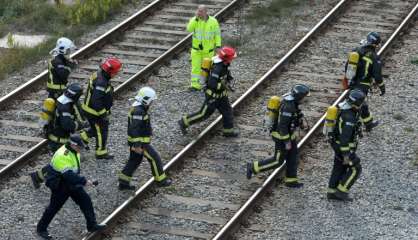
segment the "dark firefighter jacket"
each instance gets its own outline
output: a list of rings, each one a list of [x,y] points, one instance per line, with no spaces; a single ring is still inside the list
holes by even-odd
[[[57,106],[55,112],[53,128],[51,133],[57,137],[63,138],[67,138],[78,129],[79,124],[84,121],[84,119],[80,112],[80,108],[78,102],[75,102],[71,99],[64,95],[61,95],[57,100]]]
[[[82,109],[88,114],[86,114],[89,118],[96,117],[100,118],[105,117],[110,114],[110,110],[113,104],[113,88],[110,83],[110,77],[107,73],[100,69],[90,77],[90,80],[88,85],[87,94],[83,104]]]
[[[59,54],[49,61],[48,68],[49,75],[47,83],[47,87],[48,89],[57,90],[65,90],[66,86],[68,82],[68,77],[71,72],[71,69],[74,68],[74,64],[66,59],[62,54]]]
[[[220,98],[226,96],[227,96],[227,85],[229,81],[233,79],[228,69],[229,65],[222,62],[216,62],[216,58],[213,64],[208,78],[208,82],[206,91],[206,95],[207,95],[214,98]]]
[[[139,147],[144,144],[148,144],[151,142],[152,130],[150,119],[145,106],[134,103],[129,112],[128,117],[128,145],[135,147]]]
[[[277,120],[273,125],[272,132],[271,134],[274,140],[278,140],[284,142],[297,139],[294,132],[296,127],[298,127],[302,114],[299,108],[297,103],[290,94],[284,96],[283,100],[280,105],[279,114]]]
[[[336,144],[337,149],[336,150],[341,152],[342,155],[348,155],[351,151],[354,152],[357,147],[357,137],[359,133],[360,122],[359,118],[359,114],[350,107],[349,108],[348,104],[343,102],[339,105],[340,109],[340,112],[337,120],[337,124],[334,130],[334,136],[335,136],[334,140]]]
[[[371,86],[374,80],[380,88],[384,85],[382,75],[382,64],[380,58],[376,53],[373,47],[369,46],[363,46],[353,50],[360,54],[360,59],[356,75],[353,80],[353,87],[359,87],[364,88],[368,90]]]

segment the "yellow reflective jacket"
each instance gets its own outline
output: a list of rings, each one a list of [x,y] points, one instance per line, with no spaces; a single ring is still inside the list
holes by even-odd
[[[202,50],[206,52],[211,52],[217,47],[221,47],[221,35],[219,26],[218,22],[214,17],[208,16],[208,19],[205,21],[195,16],[189,20],[187,27],[187,31],[193,33],[192,48],[196,50]]]
[[[51,165],[54,170],[58,172],[63,173],[70,170],[78,174],[80,171],[80,154],[76,154],[72,151],[71,151],[64,145],[56,151],[51,161]]]

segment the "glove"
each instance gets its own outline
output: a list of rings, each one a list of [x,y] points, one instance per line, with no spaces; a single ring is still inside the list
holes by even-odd
[[[379,85],[380,92],[380,96],[383,96],[385,94],[386,90],[385,89],[385,85],[381,85],[380,87]]]
[[[285,149],[287,150],[291,150],[292,146],[291,141],[287,141],[286,143],[285,141]]]
[[[352,162],[349,156],[350,155],[344,155],[343,158],[343,165],[347,165],[352,166]]]

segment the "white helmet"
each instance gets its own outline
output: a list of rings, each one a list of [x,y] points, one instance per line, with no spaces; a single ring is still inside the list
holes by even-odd
[[[146,106],[150,105],[153,100],[157,99],[156,92],[152,88],[148,87],[144,87],[140,89],[138,93],[135,97],[135,100],[140,103]]]
[[[56,54],[58,54],[69,55],[71,52],[75,47],[74,43],[69,39],[64,37],[62,37],[57,40],[56,47],[54,48],[52,52]]]

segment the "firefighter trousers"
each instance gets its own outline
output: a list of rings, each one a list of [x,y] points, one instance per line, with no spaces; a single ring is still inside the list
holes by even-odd
[[[223,120],[223,125],[224,131],[228,131],[233,129],[233,113],[231,105],[227,96],[219,98],[213,98],[207,96],[203,105],[199,111],[183,117],[183,122],[186,127],[196,123],[204,120],[210,117],[216,109],[222,114]]]
[[[61,90],[55,89],[50,89],[48,88],[47,90],[48,94],[48,98],[54,98],[52,99],[57,100],[65,91],[65,89]]]
[[[90,127],[87,131],[83,132],[80,133],[80,135],[83,140],[83,141],[88,142],[90,138],[95,137],[96,139],[96,156],[102,156],[108,154],[108,150],[107,150],[106,146],[108,135],[109,121],[105,118],[92,118],[88,119],[90,126]]]
[[[134,173],[141,163],[144,156],[149,161],[152,173],[156,182],[162,181],[166,178],[166,174],[164,173],[163,166],[159,153],[155,150],[153,146],[149,144],[143,144],[142,148],[143,150],[142,154],[134,151],[131,146],[129,159],[127,163],[123,169],[119,174],[119,181],[123,184],[129,184],[132,178],[133,173]]]
[[[37,225],[37,231],[46,231],[50,223],[54,217],[62,207],[65,203],[69,197],[78,205],[83,213],[86,220],[87,225],[87,229],[93,229],[97,223],[92,203],[90,197],[85,190],[81,186],[77,187],[71,187],[71,188],[62,182],[57,189],[51,190],[52,192],[49,205],[45,210],[40,220]]]
[[[192,67],[191,72],[191,87],[200,90],[202,87],[200,83],[201,75],[201,65],[204,57],[205,58],[212,58],[214,55],[214,50],[208,52],[191,48],[191,63]]]
[[[338,190],[342,192],[348,192],[352,186],[356,181],[361,173],[362,169],[360,162],[360,158],[354,153],[351,153],[349,157],[352,164],[348,165],[343,163],[343,155],[339,152],[335,150],[334,163],[329,181],[329,191],[333,191]]]
[[[373,117],[369,109],[369,107],[366,100],[365,100],[361,106],[360,109],[360,118],[363,124],[367,127],[367,125],[372,123],[373,121]],[[369,87],[361,84],[353,88],[362,91],[366,96],[368,95]]]
[[[296,140],[292,140],[291,143],[292,146],[290,150],[285,150],[285,143],[282,141],[275,141],[275,151],[274,156],[260,161],[253,162],[253,171],[255,174],[279,167],[286,159],[286,167],[285,182],[297,182],[298,180],[297,176],[298,158],[298,153],[297,144]]]

